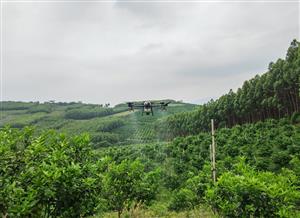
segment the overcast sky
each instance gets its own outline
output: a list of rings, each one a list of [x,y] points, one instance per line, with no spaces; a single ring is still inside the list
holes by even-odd
[[[168,2],[130,2],[122,1],[100,2],[29,2],[23,3],[5,1],[3,5],[3,27],[2,31],[3,41],[3,57],[2,92],[3,100],[42,101],[54,100],[59,101],[81,101],[91,103],[102,103],[109,102],[114,104],[132,100],[163,99],[168,98],[196,103],[201,103],[226,93],[231,88],[235,90],[242,85],[243,81],[266,71],[269,62],[285,57],[286,51],[293,38],[299,39],[299,3],[241,2],[237,3],[227,2],[216,3]]]

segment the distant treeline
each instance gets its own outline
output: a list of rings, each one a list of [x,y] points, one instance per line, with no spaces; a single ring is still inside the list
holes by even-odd
[[[100,107],[96,108],[90,108],[92,109],[84,108],[68,110],[65,115],[65,118],[70,119],[90,119],[96,117],[101,117],[113,114],[114,112],[115,111],[111,108],[103,108]]]
[[[167,133],[162,136],[166,138],[171,138],[174,136],[182,136],[199,133],[201,131],[205,131],[209,130],[210,119],[215,119],[216,127],[231,127],[237,124],[250,123],[265,120],[271,118],[280,118],[292,115],[296,116],[296,113],[299,112],[300,104],[299,90],[300,78],[300,54],[299,43],[297,40],[293,40],[287,52],[285,60],[279,58],[275,63],[271,62],[269,65],[268,72],[262,75],[257,75],[248,81],[245,81],[242,87],[235,92],[230,89],[229,93],[222,96],[218,100],[213,100],[201,106],[195,111],[177,114],[169,117],[160,124],[159,128],[168,129]],[[167,131],[160,131],[164,133]]]
[[[27,110],[34,111],[36,107],[37,108],[41,108],[44,107],[44,108],[48,107],[48,108],[52,107],[53,108],[61,106],[61,107],[64,106],[68,109],[84,107],[92,108],[97,107],[103,108],[103,107],[107,108],[111,105],[109,103],[103,104],[86,104],[79,101],[80,102],[60,102],[50,101],[42,103],[43,102],[35,101],[26,102],[18,101],[2,101],[1,104],[1,110],[7,111],[12,110]]]
[[[11,111],[15,110],[20,111],[24,111],[29,114],[42,112],[46,113],[50,113],[56,110],[64,110],[65,112],[64,118],[69,119],[73,119],[78,120],[91,119],[97,117],[102,117],[110,115],[121,112],[127,110],[127,106],[126,108],[111,108],[109,103],[105,104],[84,104],[80,102],[69,102],[71,103],[63,102],[57,102],[52,101],[43,103],[37,102],[21,102],[5,101],[1,103],[1,110],[6,111]]]

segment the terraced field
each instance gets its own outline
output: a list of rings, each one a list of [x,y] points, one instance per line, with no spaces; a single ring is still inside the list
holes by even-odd
[[[6,102],[2,102],[0,126],[8,125],[17,128],[21,128],[28,125],[36,128],[39,132],[48,129],[54,129],[61,132],[73,135],[81,134],[86,132],[90,134],[92,141],[97,148],[115,145],[140,144],[155,142],[159,141],[157,129],[158,121],[163,118],[176,113],[193,110],[195,105],[173,101],[168,107],[166,111],[154,110],[154,116],[150,115],[143,115],[139,109],[132,112],[128,111],[126,104],[121,104],[111,108],[104,107],[100,105],[85,104],[79,103],[42,103]],[[108,111],[107,115],[97,114],[97,111],[104,111]],[[79,117],[74,117],[76,112]],[[87,118],[82,117],[87,115]]]

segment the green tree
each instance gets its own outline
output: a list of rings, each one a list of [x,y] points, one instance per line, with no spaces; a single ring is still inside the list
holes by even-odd
[[[280,174],[276,174],[269,172],[258,172],[249,166],[245,164],[242,159],[241,162],[235,166],[233,171],[224,173],[219,179],[216,185],[208,189],[206,193],[207,202],[211,205],[213,209],[219,212],[223,217],[290,217],[296,214],[295,210],[300,198],[300,193],[295,184],[297,183],[297,178],[292,171],[285,170]]]
[[[106,198],[108,201],[110,209],[117,210],[118,212],[118,217],[120,217],[122,213],[125,208],[130,208],[131,205],[137,203],[148,203],[155,198],[155,194],[157,190],[158,184],[159,172],[158,170],[153,172],[145,173],[144,170],[144,165],[140,161],[136,160],[134,161],[124,160],[119,164],[111,163],[108,167],[108,169],[104,176],[104,183]]]
[[[20,131],[6,128],[0,131],[0,205],[1,213],[10,217],[77,217],[90,215],[96,212],[97,208],[101,201],[102,186],[101,167],[101,163],[96,161],[87,135],[78,136],[71,138],[50,131],[38,136],[33,136],[33,131],[30,129],[25,129]]]

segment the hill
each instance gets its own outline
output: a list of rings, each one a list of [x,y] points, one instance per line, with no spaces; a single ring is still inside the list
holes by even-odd
[[[21,128],[30,125],[36,127],[38,132],[49,129],[54,129],[68,134],[75,135],[87,132],[91,135],[91,139],[96,147],[102,147],[119,144],[140,143],[155,141],[159,139],[155,131],[156,124],[161,118],[181,112],[193,110],[197,105],[173,101],[171,103],[166,111],[155,110],[155,116],[142,116],[140,111],[129,112],[126,104],[121,104],[111,107],[94,104],[86,104],[78,102],[64,103],[47,102],[43,103],[35,102],[13,102],[2,102],[1,119],[0,126],[8,125],[14,128]]]
[[[285,61],[281,59],[269,65],[269,71],[248,81],[236,92],[231,91],[217,99],[201,106],[197,106],[173,101],[166,112],[157,110],[154,116],[141,116],[140,111],[128,112],[126,105],[122,104],[112,107],[99,105],[76,103],[46,103],[2,102],[3,106],[0,133],[0,212],[2,216],[19,217],[85,217],[98,215],[100,217],[257,217],[300,217],[300,116],[299,112],[300,60],[299,42],[294,40],[288,50]],[[216,143],[217,180],[214,184],[211,178],[210,153],[211,135],[208,131],[211,117],[217,122]],[[17,128],[2,127],[9,124]],[[26,125],[35,126],[34,130]]]

